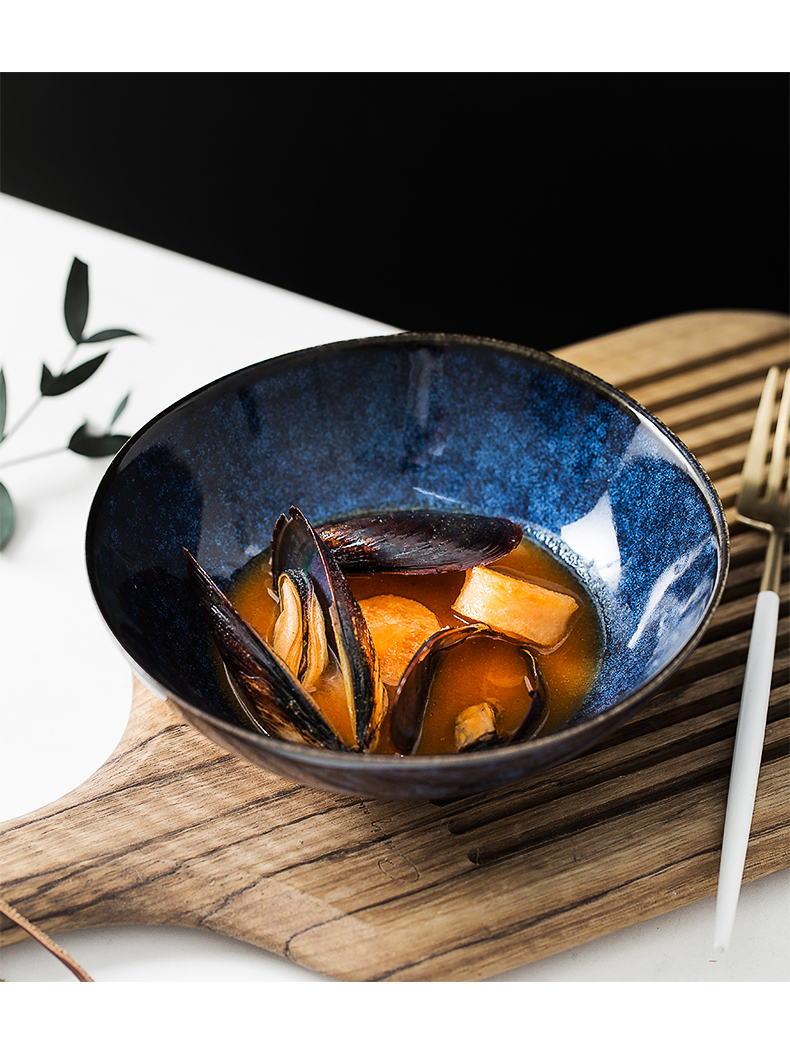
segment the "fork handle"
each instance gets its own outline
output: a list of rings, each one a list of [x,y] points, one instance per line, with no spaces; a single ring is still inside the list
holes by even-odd
[[[735,919],[752,819],[763,748],[774,658],[780,596],[773,591],[765,590],[758,594],[750,641],[737,726],[726,809],[715,918],[714,948],[722,951],[727,948]]]

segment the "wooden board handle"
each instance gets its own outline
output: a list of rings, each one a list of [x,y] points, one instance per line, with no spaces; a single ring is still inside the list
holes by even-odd
[[[242,762],[205,739],[136,681],[129,724],[112,756],[89,779],[58,801],[0,825],[0,863],[3,873],[0,896],[46,933],[100,925],[174,923],[201,926],[206,912],[221,907],[226,896],[206,866],[190,875],[183,864],[216,847],[223,834],[223,823],[244,822],[243,814],[266,795],[293,789],[292,785]],[[25,932],[3,916],[2,945],[25,938]],[[254,940],[258,944],[281,951],[264,933]]]
[[[167,708],[135,682],[132,710],[127,728],[112,755],[89,779],[65,796],[37,810],[4,823],[0,829],[0,859],[3,867],[2,896],[30,921],[49,930],[72,929],[101,922],[129,922],[128,900],[123,899],[127,883],[136,878],[132,848],[126,861],[106,859],[119,835],[125,834],[139,811],[141,788],[153,784],[167,767],[159,761],[163,744],[172,744],[173,732],[190,731],[186,724],[180,723]],[[3,944],[24,938],[24,932],[3,918]],[[105,893],[102,918],[94,917],[97,897]],[[86,870],[91,868],[91,877],[86,889]]]

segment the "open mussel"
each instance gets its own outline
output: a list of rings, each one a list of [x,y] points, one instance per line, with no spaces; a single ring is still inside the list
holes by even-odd
[[[453,667],[453,657],[473,642],[495,642],[514,647],[521,661],[522,679],[520,686],[523,715],[518,726],[510,730],[503,729],[499,719],[499,703],[493,698],[463,707],[455,720],[456,751],[467,752],[494,746],[511,744],[533,736],[545,720],[547,708],[546,690],[535,656],[521,643],[482,624],[471,624],[460,627],[442,629],[428,639],[416,653],[400,681],[389,714],[391,742],[397,751],[406,755],[415,752],[420,742],[426,713],[429,707],[432,689],[441,669]]]
[[[490,563],[510,553],[521,542],[522,532],[520,526],[506,519],[463,513],[421,510],[382,513],[323,524],[317,529],[322,539],[331,549],[343,571],[352,573],[391,572],[413,575],[465,570]]]
[[[285,666],[250,624],[244,620],[234,606],[186,548],[184,554],[189,575],[213,638],[231,680],[238,689],[243,700],[255,712],[246,711],[245,715],[254,728],[281,738],[337,750],[342,749],[343,745],[318,706],[295,674]]]
[[[273,577],[278,583],[283,572],[295,569],[305,573],[312,581],[327,622],[327,633],[342,673],[351,720],[359,749],[368,750],[375,739],[387,709],[387,695],[381,680],[371,637],[363,615],[332,552],[317,534],[301,511],[292,506],[288,515],[281,515],[276,522],[273,534],[271,556]]]

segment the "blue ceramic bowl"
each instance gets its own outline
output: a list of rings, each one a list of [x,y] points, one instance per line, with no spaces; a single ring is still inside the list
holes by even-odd
[[[668,429],[620,391],[548,354],[497,341],[442,334],[405,334],[331,344],[278,357],[233,373],[186,397],[151,421],[115,457],[99,487],[88,522],[87,561],[93,593],[110,630],[144,682],[165,695],[199,731],[252,763],[308,785],[363,796],[395,798],[445,798],[494,788],[567,760],[611,733],[677,669],[699,640],[718,602],[728,567],[728,536],[720,502],[704,471]],[[403,758],[324,751],[243,730],[211,663],[209,635],[187,580],[181,548],[185,545],[222,587],[269,542],[275,518],[296,503],[315,524],[356,513],[397,509],[457,509],[510,518],[576,571],[597,606],[604,635],[603,654],[591,693],[565,728],[523,744],[460,755]]]

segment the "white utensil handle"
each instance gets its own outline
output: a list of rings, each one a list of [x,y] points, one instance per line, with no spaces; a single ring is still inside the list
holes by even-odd
[[[778,619],[779,597],[774,591],[761,591],[758,595],[749,647],[738,719],[726,810],[715,919],[714,948],[723,951],[728,946],[737,907],[749,837],[764,741],[768,705],[770,693]]]

